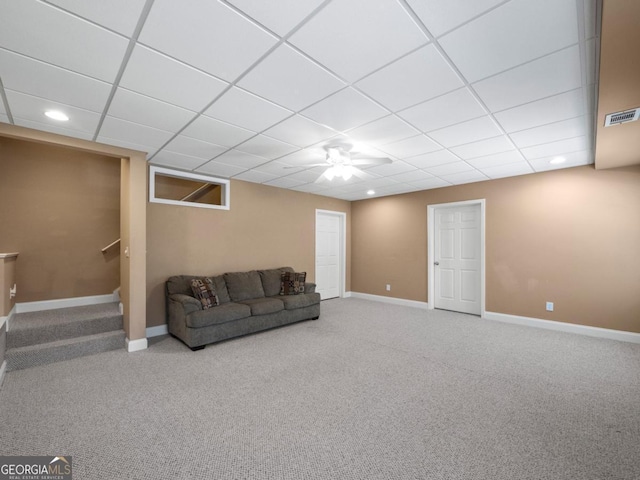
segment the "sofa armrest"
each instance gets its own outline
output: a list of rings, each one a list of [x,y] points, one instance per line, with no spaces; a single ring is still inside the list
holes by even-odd
[[[184,310],[184,314],[186,315],[195,311],[202,310],[202,303],[197,299],[188,295],[182,294],[169,294],[169,300],[181,304]]]
[[[305,288],[304,293],[315,293],[316,288],[316,284],[312,282],[305,282]]]

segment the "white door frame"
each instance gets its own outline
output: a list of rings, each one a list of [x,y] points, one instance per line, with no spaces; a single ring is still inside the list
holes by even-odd
[[[339,297],[341,298],[345,297],[346,276],[346,213],[344,212],[316,209],[315,234],[314,239],[317,246],[318,214],[335,216],[339,218],[339,267],[340,271],[339,278]],[[314,249],[314,277],[317,270],[317,253]]]
[[[475,205],[480,205],[480,212],[481,216],[480,223],[480,290],[480,313],[481,317],[485,317],[485,297],[486,293],[485,284],[485,209],[486,199],[472,200],[439,204],[427,205],[428,253],[428,309],[435,309],[435,277],[434,264],[435,246],[434,242],[435,226],[435,209],[442,208],[457,207]]]

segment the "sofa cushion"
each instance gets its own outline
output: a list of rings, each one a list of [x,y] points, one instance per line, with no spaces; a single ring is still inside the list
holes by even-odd
[[[296,295],[302,293],[304,293],[305,287],[306,272],[283,272],[281,275],[281,282],[280,295]]]
[[[240,302],[241,304],[249,306],[251,310],[251,314],[254,316],[260,315],[264,315],[278,312],[284,310],[284,305],[280,298],[257,298],[255,299],[251,299],[245,300]]]
[[[281,285],[281,274],[284,272],[293,272],[294,270],[290,267],[283,267],[274,269],[262,270],[258,272],[260,276],[265,296],[269,297],[277,295],[280,293]]]
[[[305,293],[307,294],[291,295],[281,296],[277,297],[284,303],[285,310],[292,310],[306,307],[320,303],[320,293]]]
[[[262,298],[265,296],[260,277],[257,271],[250,271],[248,272],[239,272],[225,273],[224,277],[228,292],[231,300],[235,302],[240,301],[257,298]]]
[[[212,279],[207,277],[202,278],[196,278],[191,281],[191,285],[194,297],[200,301],[204,310],[208,309],[219,305],[219,300]]]
[[[191,281],[202,276],[186,275],[178,275],[169,278],[166,283],[166,291],[167,295],[178,294],[193,296],[193,292],[191,286]],[[213,282],[220,304],[230,302],[230,300],[223,275],[217,276],[209,276]]]
[[[205,310],[201,310],[191,313],[186,316],[186,326],[192,328],[199,328],[228,322],[248,317],[252,314],[249,306],[236,303],[226,303],[211,309]]]

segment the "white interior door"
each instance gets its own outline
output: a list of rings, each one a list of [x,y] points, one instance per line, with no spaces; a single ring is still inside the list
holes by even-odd
[[[334,214],[317,211],[316,216],[316,291],[321,294],[321,299],[326,299],[339,297],[341,292],[341,276],[342,254],[341,244],[342,240],[342,216],[338,214]]]
[[[435,285],[435,308],[439,308],[477,315],[481,314],[481,212],[479,204],[464,206],[444,207],[435,209],[434,261]]]

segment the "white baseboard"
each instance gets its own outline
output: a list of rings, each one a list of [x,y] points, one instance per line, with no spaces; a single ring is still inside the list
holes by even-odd
[[[0,367],[0,387],[2,386],[4,379],[6,371],[7,363],[5,359],[2,363],[2,364]]]
[[[146,337],[149,338],[168,334],[168,325],[166,324],[162,324],[164,325],[160,325],[152,327],[147,327],[146,330]]]
[[[81,297],[49,300],[19,303],[15,303],[16,313],[34,312],[39,311],[55,309],[98,304],[109,303],[119,301],[119,295],[113,294],[106,294],[104,295],[89,296]]]
[[[426,302],[403,299],[399,298],[368,294],[356,292],[347,292],[349,293],[348,297],[375,301],[397,305],[406,306],[415,308],[428,309],[430,305]],[[344,297],[347,297],[346,293]]]
[[[126,348],[129,353],[143,350],[147,349],[148,345],[147,339],[146,338],[134,340],[130,340],[126,337]]]
[[[501,322],[547,329],[595,337],[615,340],[632,343],[640,344],[640,334],[638,333],[608,329],[548,320],[520,316],[493,312],[485,312],[483,318]]]

